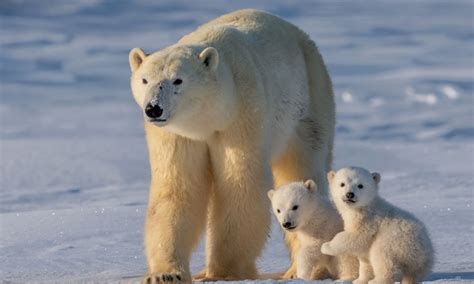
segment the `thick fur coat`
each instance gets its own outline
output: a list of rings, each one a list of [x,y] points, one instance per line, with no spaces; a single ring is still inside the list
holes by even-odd
[[[320,192],[313,180],[308,180],[305,182],[295,182],[285,185],[278,189],[269,191],[268,195],[272,203],[273,211],[283,229],[295,233],[299,242],[299,247],[297,253],[297,277],[306,280],[319,280],[331,278],[341,280],[353,280],[357,278],[358,270],[358,262],[356,258],[348,255],[334,256],[325,255],[321,253],[321,245],[326,242],[332,239],[335,235],[343,230],[343,223],[341,218],[337,211],[332,205],[325,192]]]
[[[378,185],[381,178],[378,173],[371,173],[361,168],[351,167],[328,173],[331,194],[336,206],[344,221],[344,231],[339,233],[329,242],[323,244],[321,251],[328,255],[337,255],[349,253],[359,258],[359,277],[354,283],[393,283],[400,280],[403,284],[417,283],[423,280],[432,267],[434,253],[432,244],[424,224],[411,214],[387,202],[378,195]]]
[[[146,280],[154,281],[158,279],[191,281],[189,263],[192,250],[205,228],[207,235],[206,268],[200,276],[209,279],[251,279],[257,276],[255,261],[265,244],[270,223],[270,204],[266,194],[266,189],[293,181],[311,178],[317,181],[322,191],[327,191],[326,174],[331,165],[334,132],[335,110],[331,83],[322,59],[313,41],[297,27],[273,15],[253,10],[241,10],[222,16],[203,25],[171,46],[149,55],[137,47],[130,52],[131,86],[135,100],[143,111],[152,177],[145,231],[145,243],[149,272]],[[290,233],[287,238],[293,258],[297,248],[295,237]],[[294,275],[295,262],[286,276]]]

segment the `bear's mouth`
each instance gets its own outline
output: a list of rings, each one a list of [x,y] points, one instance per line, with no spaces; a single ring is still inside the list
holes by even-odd
[[[284,228],[289,231],[296,229],[295,228],[297,227],[295,226],[291,226],[293,227]]]
[[[343,198],[343,201],[346,203],[352,204],[356,203],[357,200],[354,198]]]
[[[148,122],[153,124],[157,126],[162,126],[166,125],[166,124],[168,121],[168,119],[162,118],[147,118],[147,120]]]
[[[168,119],[153,118],[149,118],[149,120],[148,118],[149,122],[166,122],[167,120]]]

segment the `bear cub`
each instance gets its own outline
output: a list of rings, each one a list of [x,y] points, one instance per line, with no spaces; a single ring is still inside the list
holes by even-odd
[[[422,222],[411,214],[389,203],[378,195],[378,187],[381,177],[378,173],[371,173],[365,169],[356,167],[347,167],[336,172],[332,171],[328,173],[329,186],[332,199],[344,222],[344,231],[339,233],[330,241],[323,244],[321,250],[323,254],[335,256],[349,253],[357,257],[359,261],[359,278],[353,283],[393,283],[399,280],[403,283],[417,283],[423,280],[433,265],[433,247],[426,229]]]
[[[272,190],[268,191],[268,196],[271,201],[274,213],[284,230],[296,233],[299,244],[296,260],[297,268],[297,277],[306,280],[312,280],[332,278],[332,279],[351,280],[357,278],[358,268],[357,258],[348,255],[337,256],[337,257],[321,254],[321,245],[330,240],[339,232],[343,230],[343,222],[337,211],[332,205],[326,194],[318,191],[316,184],[313,180],[308,180],[304,182],[294,182],[283,186],[276,190]]]

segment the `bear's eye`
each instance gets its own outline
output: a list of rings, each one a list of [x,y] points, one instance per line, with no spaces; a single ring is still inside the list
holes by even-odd
[[[345,183],[341,183],[340,186],[343,187],[345,186]]]
[[[296,210],[300,207],[298,205],[294,205],[296,206],[293,206],[292,210]]]
[[[280,211],[281,210],[277,209],[277,213],[280,213]]]
[[[359,184],[358,187],[360,189],[362,189],[364,186],[361,184]]]
[[[147,84],[149,82],[144,78],[142,78],[142,82],[143,84]]]
[[[182,84],[183,80],[178,78],[179,79],[177,79],[173,81],[173,85],[178,85]]]

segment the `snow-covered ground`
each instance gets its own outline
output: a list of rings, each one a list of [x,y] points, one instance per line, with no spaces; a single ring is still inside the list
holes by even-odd
[[[34,281],[99,281],[136,280],[146,269],[142,243],[142,232],[149,177],[141,114],[129,91],[128,50],[137,46],[152,51],[167,46],[202,23],[224,13],[240,8],[251,7],[266,10],[279,15],[303,28],[317,42],[326,61],[334,83],[338,106],[335,166],[360,165],[382,173],[382,194],[392,202],[414,213],[427,224],[438,254],[433,272],[427,281],[474,281],[474,195],[474,113],[473,94],[474,76],[473,1],[380,1],[376,2],[252,1],[108,1],[96,0],[56,1],[4,1],[0,2],[0,280],[19,282]],[[262,272],[282,272],[289,264],[279,228],[275,225],[259,266]],[[193,257],[192,268],[194,272],[201,269],[205,261],[201,244]]]

